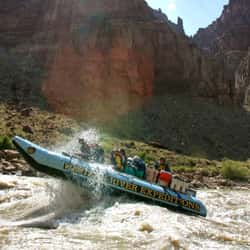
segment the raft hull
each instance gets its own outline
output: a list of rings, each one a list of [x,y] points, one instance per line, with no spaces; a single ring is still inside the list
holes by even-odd
[[[155,203],[161,206],[171,208],[175,210],[179,210],[196,215],[206,216],[207,212],[206,208],[202,202],[195,197],[190,195],[177,192],[168,188],[164,188],[140,179],[136,177],[119,172],[110,167],[107,167],[99,165],[93,165],[85,161],[72,156],[66,155],[48,150],[40,146],[18,136],[14,136],[13,141],[19,152],[23,155],[27,162],[36,169],[49,175],[57,177],[70,179],[74,182],[88,189],[93,190],[98,186],[103,190],[107,190],[108,189],[120,191],[122,193],[132,194],[135,198],[142,199],[151,203]]]

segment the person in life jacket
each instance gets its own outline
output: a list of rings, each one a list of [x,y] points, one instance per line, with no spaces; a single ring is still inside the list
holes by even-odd
[[[78,143],[79,141],[80,147],[81,155],[83,159],[88,160],[90,159],[90,154],[91,154],[90,150],[90,146],[88,144],[83,138],[79,138]]]
[[[172,179],[171,169],[170,169],[169,165],[164,157],[161,157],[159,161],[156,166],[159,172],[159,174],[157,180],[158,184],[164,187],[169,187],[171,183]]]
[[[172,179],[172,174],[170,172],[163,170],[161,170],[158,178],[158,184],[161,186],[166,187],[170,187]]]
[[[128,157],[127,160],[127,162],[125,168],[125,173],[130,174],[128,175],[136,176],[136,168],[133,164],[133,159],[132,157]]]
[[[96,144],[91,145],[91,155],[94,161],[99,163],[103,163],[104,161],[104,150],[100,145],[96,143]]]
[[[134,156],[133,159],[133,164],[136,168],[137,172],[136,170],[136,176],[142,179],[145,179],[146,177],[146,165],[144,161],[138,156]]]
[[[127,160],[126,157],[125,150],[123,149],[118,149],[120,150],[115,150],[111,152],[111,163],[115,166],[117,170],[122,171],[123,171],[126,165]]]
[[[171,173],[171,170],[169,165],[164,157],[161,157],[159,161],[159,162],[156,163],[155,168],[159,170],[159,171],[163,170]]]

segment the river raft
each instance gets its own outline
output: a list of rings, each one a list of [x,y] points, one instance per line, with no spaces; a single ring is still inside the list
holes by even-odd
[[[27,162],[33,167],[38,170],[52,176],[66,178],[83,187],[89,190],[94,190],[98,187],[103,191],[119,192],[120,194],[126,193],[131,195],[136,199],[159,205],[165,207],[195,215],[206,216],[207,212],[205,205],[191,193],[178,192],[170,188],[162,187],[156,184],[150,183],[146,181],[125,173],[117,171],[113,168],[98,164],[92,164],[77,157],[49,150],[16,135],[13,139],[14,144]]]

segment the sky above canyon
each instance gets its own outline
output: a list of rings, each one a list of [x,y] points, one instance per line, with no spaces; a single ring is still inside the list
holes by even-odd
[[[151,7],[155,9],[161,8],[162,12],[166,14],[170,20],[176,23],[178,16],[182,18],[184,23],[184,28],[187,35],[194,35],[199,28],[205,28],[220,16],[222,12],[224,5],[228,4],[229,0],[146,0]]]

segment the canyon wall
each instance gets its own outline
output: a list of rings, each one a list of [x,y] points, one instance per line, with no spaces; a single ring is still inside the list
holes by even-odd
[[[237,82],[235,75],[237,70],[243,59],[245,57],[250,46],[250,1],[246,0],[230,0],[228,5],[225,5],[221,16],[206,28],[200,29],[194,37],[195,43],[202,49],[204,53],[210,57],[214,68],[215,78],[216,85],[220,87],[225,94],[224,97],[220,98],[221,102],[226,102],[231,101],[238,104],[243,105],[245,102],[244,94],[241,93],[249,90],[238,89],[239,85]],[[236,77],[239,78],[239,70]]]
[[[39,88],[41,94],[53,109],[60,112],[78,115],[85,117],[92,117],[109,114],[126,112],[138,106],[148,98],[157,94],[190,92],[194,94],[201,80],[206,78],[203,74],[205,63],[199,51],[192,42],[184,35],[181,19],[178,25],[174,26],[158,17],[144,0],[132,0],[128,1],[120,0],[74,0],[70,1],[60,0],[12,0],[0,3],[0,56],[14,59],[5,68],[13,68],[16,61],[22,62],[16,65],[21,76],[13,76],[11,81],[6,81],[6,76],[3,77],[5,90],[1,92],[3,97],[9,88],[15,100],[19,98],[20,94],[27,99],[35,93],[39,97]]]
[[[181,18],[176,25],[169,21],[167,17],[160,11],[152,10],[144,0],[100,0],[11,0],[0,3],[0,79],[1,83],[0,94],[2,100],[20,102],[36,103],[45,102],[56,111],[87,118],[106,117],[127,112],[139,106],[151,97],[166,94],[187,94],[191,96],[206,98],[214,102],[246,104],[247,85],[235,81],[240,78],[241,70],[236,71],[244,62],[250,42],[250,25],[249,10],[250,2],[246,0],[232,0],[224,8],[222,15],[206,29],[202,29],[195,35],[193,40],[185,35]]]

